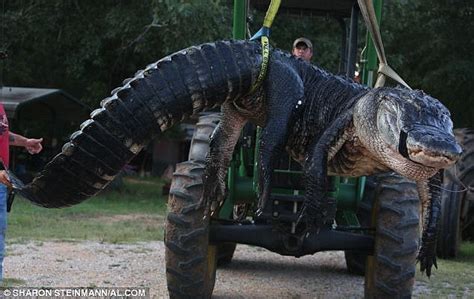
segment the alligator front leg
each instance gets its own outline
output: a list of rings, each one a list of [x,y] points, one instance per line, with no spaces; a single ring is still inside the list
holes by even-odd
[[[422,236],[422,244],[417,259],[420,263],[420,269],[423,273],[426,269],[426,275],[430,277],[433,264],[437,269],[436,254],[437,229],[441,211],[441,190],[443,171],[441,170],[427,181],[421,182],[418,183],[418,188],[419,194],[422,204],[422,218],[424,217],[423,231]]]
[[[353,109],[345,112],[332,122],[331,126],[326,130],[321,138],[317,140],[309,154],[304,166],[304,170],[306,179],[306,183],[305,200],[298,219],[305,222],[310,230],[313,228],[317,230],[325,224],[329,224],[333,222],[335,215],[335,200],[327,197],[327,179],[328,181],[327,170],[328,154],[330,147],[332,153],[338,152],[343,143],[340,138],[348,138],[348,134],[344,134],[344,131],[347,130],[352,122]],[[339,148],[332,148],[337,146]]]
[[[210,150],[207,157],[204,180],[204,189],[203,196],[204,200],[208,205],[212,202],[222,203],[226,195],[226,180],[227,170],[230,164],[235,146],[239,138],[241,130],[248,120],[239,114],[231,104],[225,103],[222,107],[222,118],[211,137]]]

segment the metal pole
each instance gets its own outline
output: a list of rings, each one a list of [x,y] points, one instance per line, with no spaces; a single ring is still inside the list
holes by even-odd
[[[219,212],[219,216],[226,219],[232,218],[234,202],[236,194],[236,178],[238,174],[238,164],[242,164],[244,160],[240,159],[240,163],[237,163],[234,156],[231,167],[229,167],[228,179],[229,193],[228,199],[224,203],[222,207]],[[234,0],[233,15],[233,39],[246,39],[247,27],[246,19],[247,15],[247,0]]]
[[[349,39],[349,46],[347,62],[347,67],[346,76],[351,79],[354,78],[355,71],[355,67],[357,52],[358,24],[359,8],[356,2],[352,7],[351,16],[350,26]]]
[[[236,39],[245,39],[247,30],[246,29],[247,1],[248,0],[234,0],[233,21],[233,38]]]
[[[341,39],[342,37],[341,44],[341,50],[340,55],[341,59],[340,61],[338,73],[341,74],[345,72],[346,72],[347,66],[347,27],[346,23],[343,18],[337,18],[337,20],[341,28]]]
[[[368,31],[366,39],[367,41],[366,45],[365,64],[363,70],[362,82],[367,85],[372,87],[375,82],[375,77],[378,67],[377,55],[375,47],[369,33]],[[381,22],[382,4],[382,0],[374,0],[373,2],[375,13],[380,27]]]

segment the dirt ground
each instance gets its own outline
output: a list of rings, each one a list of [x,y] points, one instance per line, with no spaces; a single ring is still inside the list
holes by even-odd
[[[149,287],[151,296],[157,298],[167,298],[164,258],[164,245],[162,241],[122,245],[88,242],[35,242],[23,244],[13,244],[8,246],[8,254],[5,260],[5,277],[18,280],[18,286],[43,287]],[[213,298],[363,298],[363,277],[347,274],[343,252],[324,252],[300,258],[286,257],[255,247],[238,245],[232,264],[219,270]],[[429,290],[422,285],[416,284],[415,294],[420,295],[429,294]]]

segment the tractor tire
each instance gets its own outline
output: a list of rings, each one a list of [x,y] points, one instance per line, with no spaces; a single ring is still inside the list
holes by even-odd
[[[459,191],[461,186],[450,178],[450,175],[445,175],[443,185],[444,189],[441,196],[441,220],[439,226],[437,240],[437,256],[441,258],[453,258],[458,255],[461,241],[461,209],[463,197]],[[451,190],[455,192],[445,191],[447,190]]]
[[[365,298],[410,298],[415,280],[416,259],[419,245],[419,214],[420,204],[416,184],[394,173],[379,175],[375,194],[376,198],[372,212],[372,224],[375,228],[375,242],[373,255],[368,255],[365,278]]]
[[[222,244],[218,244],[217,249],[217,265],[218,267],[222,267],[230,264],[232,260],[234,253],[236,249],[236,243],[224,243]]]
[[[202,178],[205,165],[191,161],[177,164],[172,183],[168,203],[168,212],[165,224],[165,255],[167,284],[170,298],[211,298],[216,278],[217,247],[209,244],[209,212],[201,205],[200,201],[203,190]]]
[[[345,259],[348,272],[355,275],[364,276],[366,267],[367,254],[353,251],[347,251],[347,249],[344,253],[345,255]]]
[[[463,240],[474,240],[474,128],[463,128],[461,129],[455,129],[454,132],[457,140],[461,145],[463,149],[463,153],[459,161],[454,165],[457,165],[457,176],[463,185],[461,189],[468,188],[467,192],[463,192],[461,224],[461,232]]]
[[[460,246],[462,239],[474,239],[474,225],[468,223],[469,220],[474,218],[474,193],[471,189],[465,192],[461,192],[465,187],[474,186],[474,129],[463,128],[454,130],[455,135],[457,140],[463,148],[463,153],[459,161],[454,165],[445,171],[443,182],[442,203],[441,210],[442,216],[438,233],[437,254],[440,258],[454,258],[458,255]]]
[[[365,227],[371,227],[371,213],[375,198],[376,184],[377,186],[376,177],[374,176],[368,176],[366,180],[364,195],[359,205],[356,213],[360,226]],[[367,258],[368,254],[354,251],[345,251],[345,259],[348,272],[352,274],[357,275],[364,276],[366,267]]]
[[[204,164],[209,151],[210,137],[220,121],[221,115],[220,113],[210,113],[208,114],[204,114],[200,116],[196,125],[191,142],[189,153],[188,160]],[[218,267],[230,264],[236,248],[236,243],[217,244],[217,265]]]
[[[220,113],[211,113],[209,114],[205,114],[200,116],[197,123],[196,122],[195,128],[191,142],[190,147],[188,159],[190,161],[198,162],[203,164],[206,162],[206,158],[209,151],[210,137],[220,121],[221,115]]]

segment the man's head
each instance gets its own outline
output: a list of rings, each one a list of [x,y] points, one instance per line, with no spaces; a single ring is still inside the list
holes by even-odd
[[[313,55],[313,46],[310,40],[306,38],[302,37],[297,39],[293,42],[292,54],[307,61],[311,61],[311,59]]]

